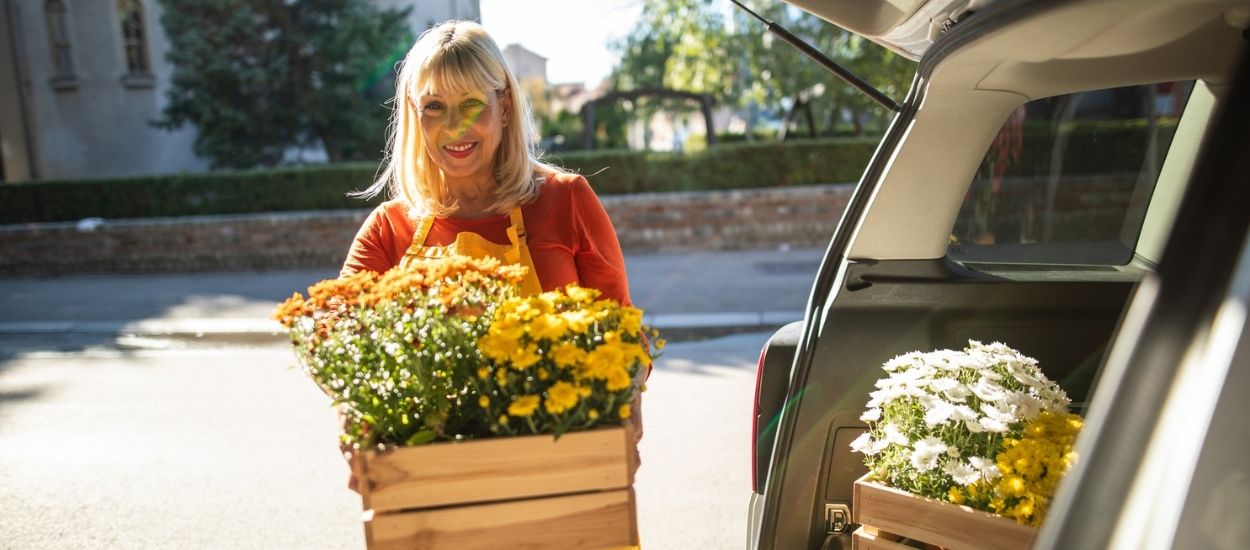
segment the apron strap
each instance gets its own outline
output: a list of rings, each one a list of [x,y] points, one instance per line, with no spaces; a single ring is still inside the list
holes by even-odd
[[[434,216],[423,216],[418,221],[417,231],[414,234],[414,238],[408,250],[423,247],[425,242],[432,227],[434,220]]]
[[[512,246],[506,254],[508,263],[522,263],[522,251],[527,249],[526,234],[523,218],[519,207],[514,207],[509,214],[511,225],[506,231]],[[531,271],[534,268],[530,266]]]
[[[524,245],[526,242],[526,232],[523,218],[521,210],[519,207],[514,207],[509,214],[512,228],[516,229],[516,234],[517,244]]]

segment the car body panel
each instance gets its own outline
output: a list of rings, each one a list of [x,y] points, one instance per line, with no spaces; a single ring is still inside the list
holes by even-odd
[[[1053,1],[1002,0],[966,18],[927,49],[913,87],[862,178],[833,237],[813,289],[795,358],[787,373],[789,382],[765,486],[751,497],[750,548],[839,548],[847,537],[827,539],[823,519],[825,503],[849,501],[850,483],[864,468],[846,445],[864,428],[857,418],[885,360],[908,351],[962,346],[969,338],[1005,341],[1036,357],[1080,402],[1096,381],[1110,342],[1123,323],[1140,322],[1122,315],[1142,280],[1149,280],[1193,162],[1193,148],[1211,109],[1193,115],[1178,153],[1165,161],[1153,223],[1130,263],[1101,270],[1052,265],[1016,267],[1001,273],[973,271],[946,258],[953,223],[974,172],[1008,114],[1027,101],[1059,93],[1179,79],[1197,79],[1217,106],[1243,32],[1229,21],[1250,1],[1114,0]],[[1070,547],[1072,533],[1092,526],[1077,519],[1053,547]]]

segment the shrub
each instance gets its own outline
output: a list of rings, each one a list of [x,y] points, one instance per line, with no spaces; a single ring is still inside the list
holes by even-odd
[[[91,217],[111,219],[359,208],[377,205],[381,199],[365,200],[348,197],[347,193],[368,187],[379,168],[373,163],[342,163],[314,167],[82,180],[24,182],[0,185],[0,223],[20,223],[70,221]],[[593,187],[602,195],[648,192],[691,191],[848,182],[857,180],[876,146],[874,141],[817,140],[787,143],[726,144],[693,154],[639,152],[622,150],[571,152],[550,156],[549,161],[589,177]]]

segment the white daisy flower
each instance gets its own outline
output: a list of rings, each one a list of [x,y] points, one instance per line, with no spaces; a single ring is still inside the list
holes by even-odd
[[[957,421],[974,421],[978,420],[980,416],[972,409],[968,406],[963,404],[954,406],[954,411],[951,416]]]
[[[993,433],[1003,433],[1008,431],[1008,425],[999,420],[987,417],[980,419],[979,424],[982,431]]]
[[[946,451],[948,447],[943,441],[935,437],[931,436],[920,440],[915,443],[913,452],[910,458],[910,462],[918,471],[923,472],[931,470],[937,466],[938,460]]]
[[[979,480],[981,476],[980,472],[970,464],[966,462],[954,460],[955,461],[948,461],[944,466],[943,471],[950,476],[958,485],[969,485]]]
[[[981,407],[981,411],[988,417],[995,420],[1008,424],[1016,422],[1018,420],[1017,416],[1010,411],[991,404],[983,404]]]
[[[911,442],[899,429],[894,423],[889,423],[882,427],[883,435],[883,440],[889,443],[905,446],[910,446]]]
[[[969,389],[978,397],[983,400],[993,402],[1004,398],[1005,394],[1002,389],[998,385],[987,379],[987,377],[983,377],[972,385]]]
[[[1042,401],[1035,397],[1025,392],[1009,392],[1006,398],[1006,403],[1015,410],[1022,419],[1028,421],[1032,420],[1038,416],[1043,407]]]
[[[965,402],[968,396],[972,395],[971,391],[965,386],[961,384],[957,384],[957,385],[943,392],[946,398],[952,402],[961,403]]]
[[[955,412],[955,406],[945,401],[936,399],[931,407],[927,407],[924,418],[926,425],[932,427],[947,422]]]
[[[988,481],[992,481],[998,478],[1001,474],[994,460],[987,458],[975,456],[969,458],[969,465],[976,470],[982,478]]]
[[[850,443],[850,447],[853,452],[868,454],[864,452],[864,449],[870,445],[872,441],[871,438],[871,433],[866,431]]]
[[[875,422],[880,420],[882,411],[878,408],[870,408],[863,413],[860,417],[860,420],[866,422]]]
[[[932,380],[929,384],[929,388],[938,392],[945,392],[961,385],[958,380],[950,378],[939,378]]]

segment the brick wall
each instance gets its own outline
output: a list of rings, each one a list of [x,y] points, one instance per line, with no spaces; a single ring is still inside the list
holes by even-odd
[[[219,216],[201,216],[107,221],[94,227],[73,222],[0,226],[0,275],[31,274],[218,271],[339,266],[355,233],[367,214],[368,209]],[[796,247],[825,246],[849,198],[851,184],[801,187],[610,196],[601,199],[614,223],[623,248],[629,252],[744,249],[774,247],[785,244]]]

